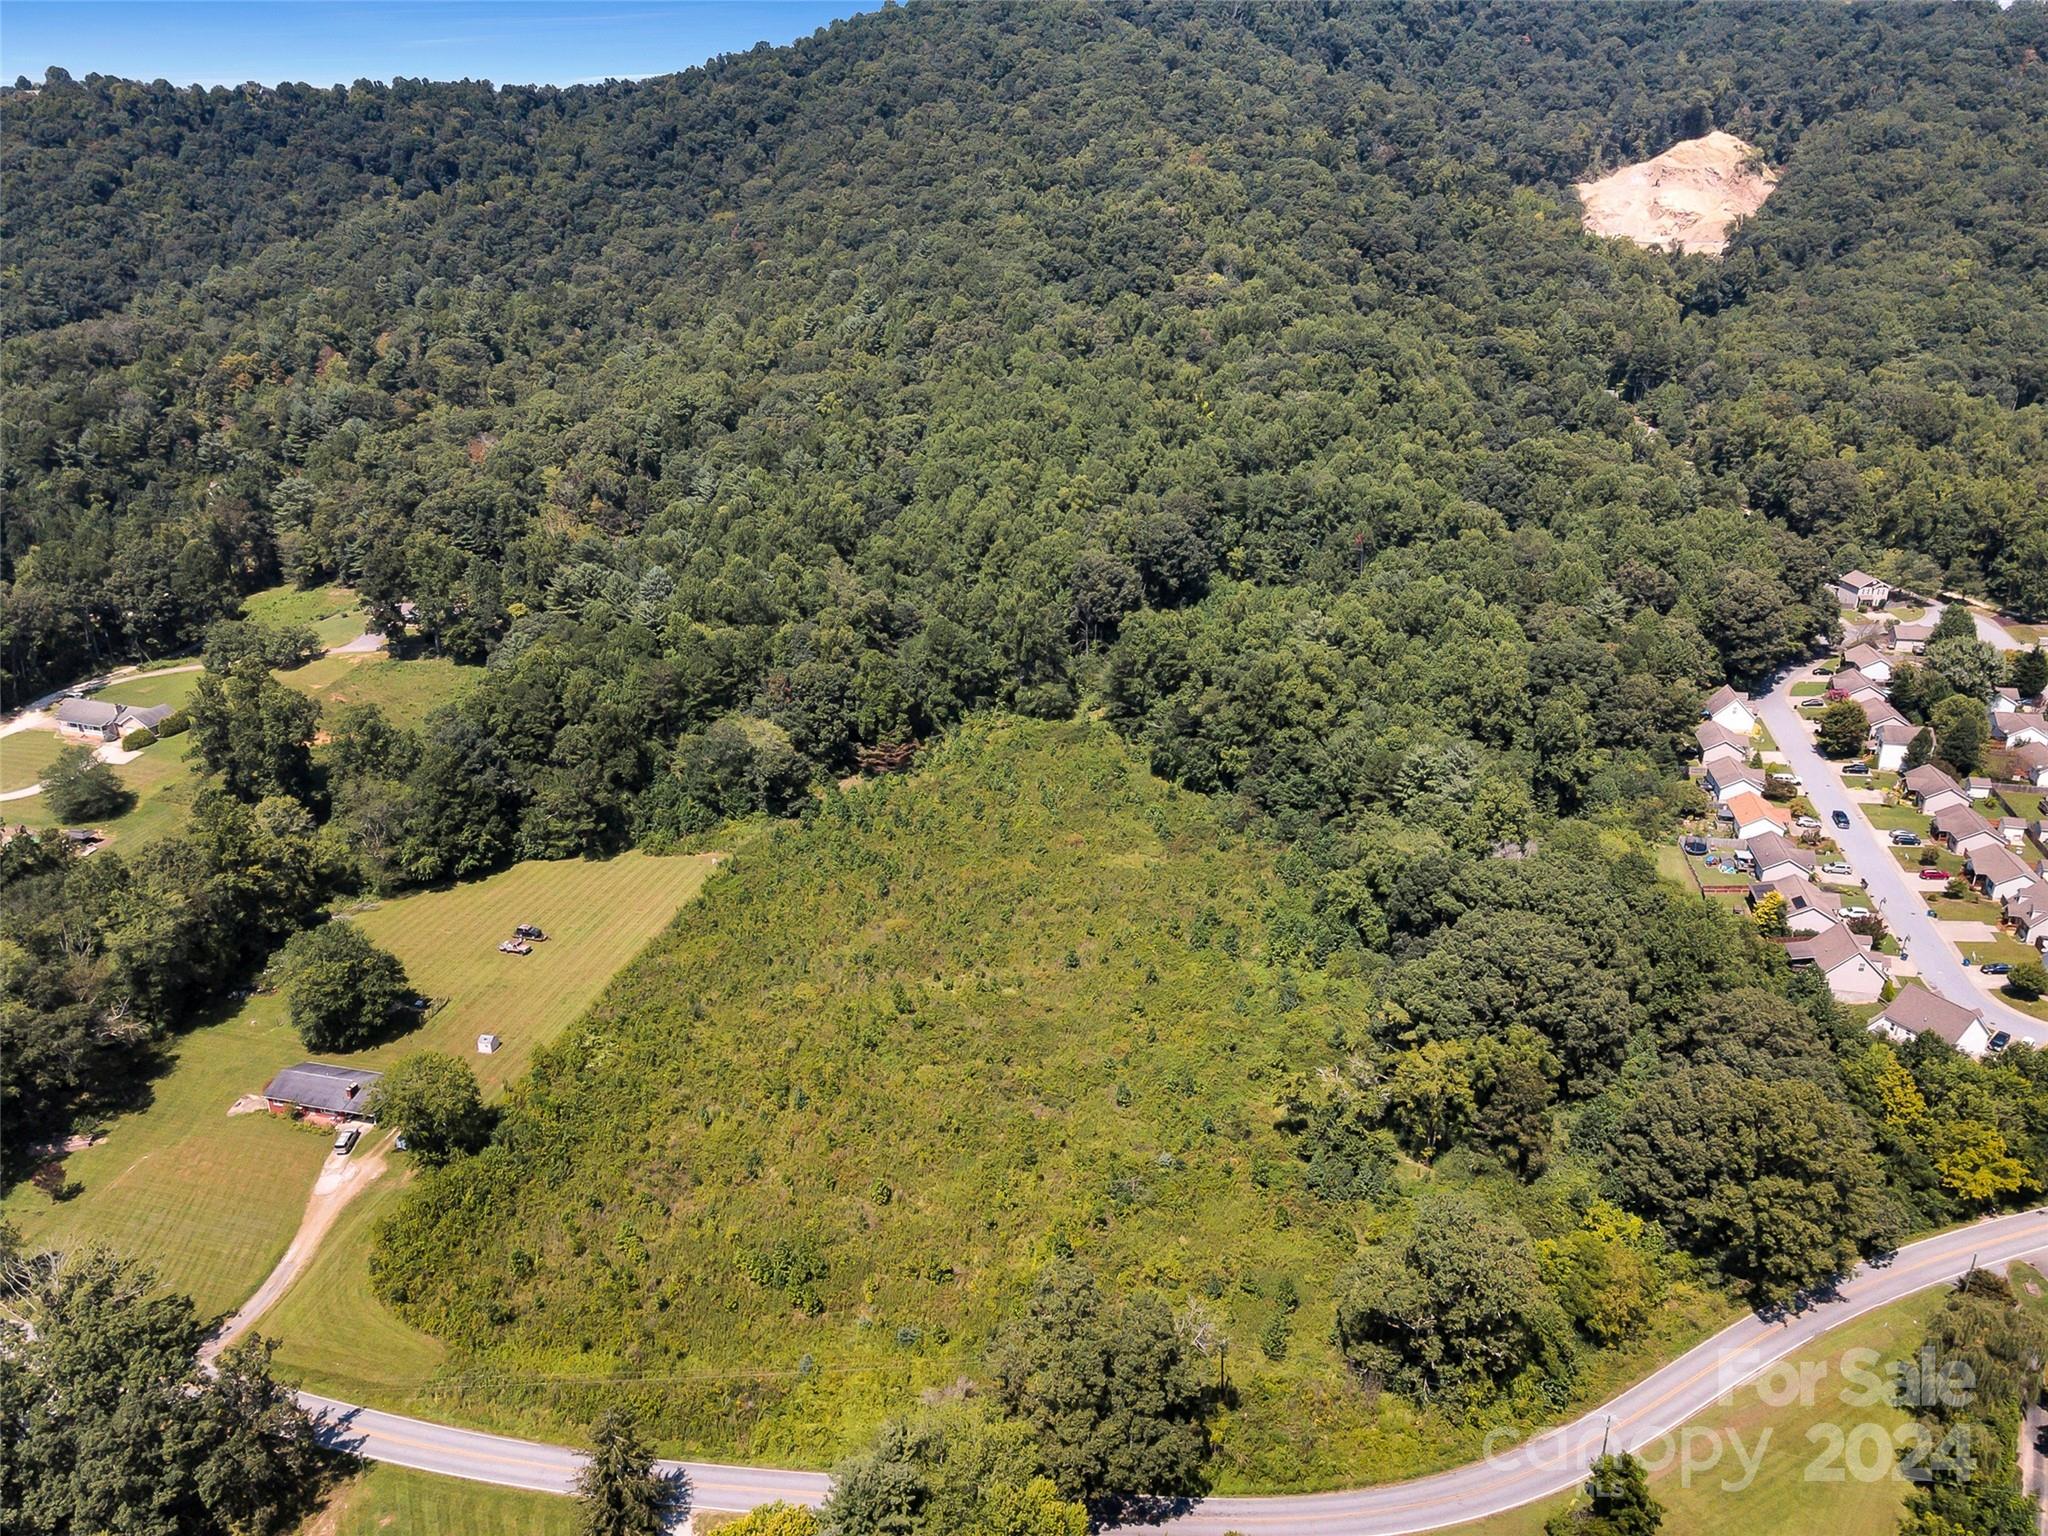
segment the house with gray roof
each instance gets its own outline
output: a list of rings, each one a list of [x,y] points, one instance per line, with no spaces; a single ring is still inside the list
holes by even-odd
[[[1989,1044],[1990,1034],[1978,1009],[1951,1002],[1916,982],[1906,985],[1871,1021],[1868,1029],[1903,1044],[1929,1032],[1955,1048],[1973,1056],[1981,1056]]]
[[[279,1071],[262,1092],[271,1112],[295,1114],[318,1120],[375,1119],[368,1109],[373,1090],[382,1077],[379,1072],[316,1062],[305,1062]]]
[[[68,697],[56,704],[52,714],[60,732],[115,743],[129,731],[145,728],[153,729],[175,711],[168,705],[135,707],[93,699]]]

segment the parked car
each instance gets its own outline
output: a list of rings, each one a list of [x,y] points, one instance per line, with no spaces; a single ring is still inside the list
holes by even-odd
[[[516,955],[529,955],[532,951],[532,945],[522,940],[515,939],[502,942],[498,947],[499,952]]]
[[[537,925],[521,924],[515,928],[515,938],[539,942],[547,939],[548,935]]]
[[[1848,877],[1853,875],[1853,869],[1846,863],[1837,861],[1821,865],[1821,873],[1835,876]]]
[[[1845,919],[1851,919],[1871,916],[1871,908],[1859,905],[1844,905],[1839,910],[1840,916]]]
[[[1895,831],[1890,834],[1893,845],[1904,847],[1916,847],[1920,845],[1921,840],[1918,835],[1909,831]]]
[[[1988,975],[2004,975],[2010,973],[2012,967],[2010,963],[2002,962],[1985,963],[1981,968],[1982,973]]]
[[[1868,775],[1870,771],[1869,764],[1859,761],[1845,764],[1841,771],[1845,776],[1856,775]]]
[[[1805,829],[1818,829],[1822,824],[1817,818],[1801,814],[1794,817],[1795,826]]]
[[[1835,828],[1847,830],[1851,825],[1848,812],[1837,809],[1831,812],[1831,819]]]
[[[1919,870],[1918,875],[1922,881],[1946,881],[1949,877],[1947,872],[1937,867],[1927,867]]]
[[[1709,851],[1709,845],[1705,837],[1695,836],[1687,836],[1682,843],[1683,852],[1692,856],[1705,856]]]
[[[1799,787],[1803,786],[1803,780],[1797,775],[1793,773],[1780,771],[1774,771],[1769,774],[1771,781]]]
[[[333,1153],[337,1156],[347,1156],[360,1138],[360,1129],[351,1125],[345,1125],[338,1130],[333,1145]]]
[[[2011,1044],[2011,1037],[2009,1032],[2001,1030],[1994,1033],[1988,1043],[1987,1050],[1992,1053],[2001,1052]],[[2037,1449],[2048,1450],[2048,1445],[2041,1444],[2037,1438]],[[2043,1428],[2042,1437],[2048,1439],[2048,1428]]]

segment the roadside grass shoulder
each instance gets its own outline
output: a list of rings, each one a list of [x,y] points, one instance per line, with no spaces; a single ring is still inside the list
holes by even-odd
[[[425,1473],[390,1464],[374,1463],[332,1492],[324,1507],[300,1527],[298,1536],[574,1536],[580,1529],[578,1505],[572,1500],[557,1495],[500,1487]]]
[[[1889,1384],[1888,1363],[1912,1357],[1948,1292],[1935,1287],[1835,1329],[1642,1454],[1651,1471],[1651,1493],[1666,1509],[1659,1536],[1813,1536],[1889,1536],[1897,1530],[1909,1487],[1897,1470],[1894,1436],[1909,1416],[1878,1389]],[[1437,1536],[1535,1536],[1568,1501],[1560,1498],[1440,1531]]]

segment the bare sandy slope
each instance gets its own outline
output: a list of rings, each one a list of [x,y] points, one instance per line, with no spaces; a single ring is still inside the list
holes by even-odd
[[[1756,214],[1777,184],[1777,173],[1763,165],[1759,152],[1732,134],[1717,131],[1697,139],[1681,142],[1655,158],[1622,168],[1596,181],[1577,185],[1586,229],[1596,235],[1625,238],[1652,248],[1720,254],[1735,220]]]

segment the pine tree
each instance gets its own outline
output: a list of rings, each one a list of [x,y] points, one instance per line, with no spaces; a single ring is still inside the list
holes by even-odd
[[[581,1510],[579,1528],[583,1536],[660,1536],[673,1499],[670,1484],[654,1471],[652,1454],[640,1437],[634,1415],[624,1410],[608,1410],[593,1427],[591,1457],[577,1480],[577,1494]]]

